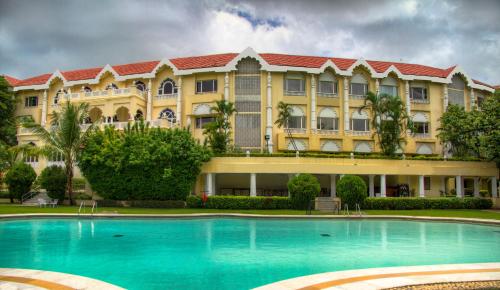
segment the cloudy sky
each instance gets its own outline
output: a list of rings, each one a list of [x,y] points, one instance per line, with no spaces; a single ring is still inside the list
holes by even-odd
[[[500,85],[500,0],[458,1],[454,0],[334,1],[166,1],[135,1],[121,0],[111,1],[89,0],[74,1],[64,0],[0,0],[0,73],[22,78],[53,71],[115,64],[174,57],[225,52],[239,52],[249,46],[260,52],[271,52],[401,61],[444,67],[459,64],[474,78]]]

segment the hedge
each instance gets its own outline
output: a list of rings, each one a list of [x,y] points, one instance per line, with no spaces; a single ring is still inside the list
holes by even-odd
[[[178,200],[167,200],[163,201],[155,200],[137,200],[129,201],[107,200],[97,200],[98,207],[126,207],[149,208],[186,208],[186,202]]]
[[[487,199],[471,197],[461,198],[405,198],[397,197],[395,198],[387,197],[385,198],[367,198],[363,205],[363,209],[370,210],[403,210],[426,209],[488,209],[492,207],[493,203],[491,199]]]
[[[290,209],[291,205],[289,197],[268,197],[230,196],[209,196],[206,203],[205,208],[218,209]],[[195,195],[192,195],[187,197],[187,206],[191,208],[202,208],[202,201],[200,197]]]

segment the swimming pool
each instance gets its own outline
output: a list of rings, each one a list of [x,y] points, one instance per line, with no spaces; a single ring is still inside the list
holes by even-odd
[[[331,271],[375,267],[456,263],[500,262],[500,227],[495,226],[455,223],[387,220],[327,220],[220,218],[200,218],[196,219],[33,219],[0,221],[0,267],[40,269],[81,275],[102,280],[130,289],[246,289],[293,277]]]

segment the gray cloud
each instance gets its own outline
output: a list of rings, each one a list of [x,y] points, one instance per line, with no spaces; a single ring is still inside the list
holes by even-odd
[[[92,0],[80,1],[0,0],[0,72],[22,78],[59,69],[72,69],[162,58],[219,52],[238,52],[250,45],[259,51],[350,57],[411,62],[444,67],[459,64],[473,77],[493,84],[500,83],[500,22],[500,1],[437,1],[432,0],[422,1],[411,0],[399,1],[281,1],[207,1],[102,1]]]

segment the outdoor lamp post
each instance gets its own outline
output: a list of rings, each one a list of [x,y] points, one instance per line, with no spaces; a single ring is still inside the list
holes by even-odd
[[[270,135],[266,134],[265,137],[267,152],[270,153],[271,153],[269,150],[269,145]]]

